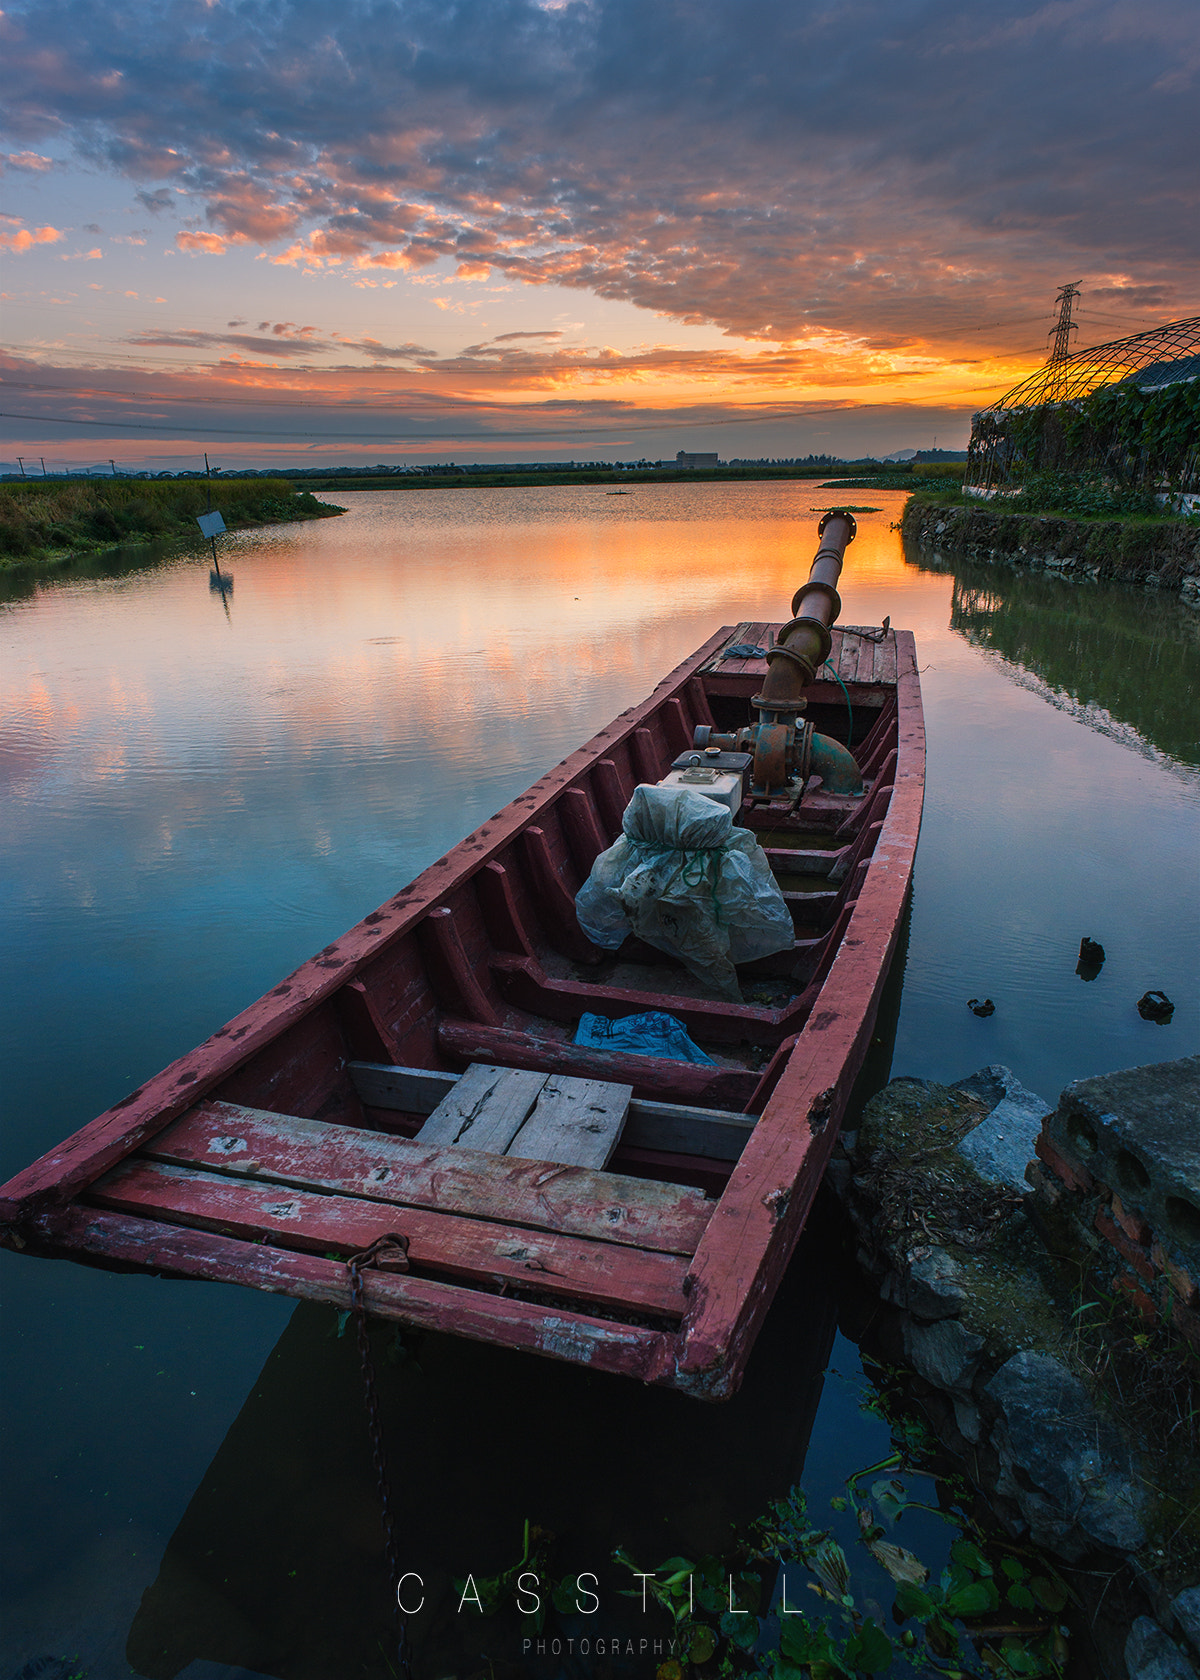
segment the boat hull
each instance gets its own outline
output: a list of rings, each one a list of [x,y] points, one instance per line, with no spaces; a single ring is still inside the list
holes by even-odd
[[[770,625],[721,630],[660,685],[397,894],[207,1040],[0,1188],[0,1240],[13,1247],[99,1264],[226,1281],[348,1305],[347,1257],[389,1230],[405,1237],[411,1270],[365,1272],[368,1309],[382,1317],[534,1351],[718,1399],[733,1391],[806,1217],[867,1049],[902,918],[920,824],[925,738],[912,636],[902,631],[835,630],[832,679],[811,685],[809,716],[845,740],[848,704],[867,792],[857,800],[811,788],[797,807],[746,804],[742,820],[758,831],[796,922],[794,950],[742,967],[743,1005],[715,999],[661,954],[630,941],[615,955],[594,948],[575,920],[574,897],[596,854],[614,839],[634,786],[659,780],[702,723],[727,729],[747,720],[764,661],[721,657],[725,646],[766,639]],[[626,1092],[623,1130],[599,1173],[563,1155],[540,1164],[556,1191],[539,1202],[514,1154],[433,1150],[417,1136],[463,1072],[478,1064],[544,1076],[548,1092],[583,1083]],[[572,1039],[584,1011],[617,1018],[651,1008],[671,1012],[713,1059],[708,1065],[582,1049]]]

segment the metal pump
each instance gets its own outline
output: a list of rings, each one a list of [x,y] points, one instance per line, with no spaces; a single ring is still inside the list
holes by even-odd
[[[818,774],[829,792],[859,796],[863,791],[862,777],[849,748],[815,731],[801,716],[807,703],[803,693],[827,658],[832,644],[831,627],[842,610],[836,586],[847,547],[857,534],[854,516],[843,510],[831,510],[822,517],[817,530],[821,541],[806,583],[796,592],[792,602],[793,617],[767,652],[768,672],[761,691],[750,702],[759,709],[759,723],[722,735],[703,725],[695,731],[694,746],[706,752],[721,751],[750,752],[753,756],[751,797],[765,801],[789,791],[798,799],[808,776]]]

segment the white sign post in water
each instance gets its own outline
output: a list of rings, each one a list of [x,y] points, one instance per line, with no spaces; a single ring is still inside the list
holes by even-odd
[[[216,547],[216,535],[225,533],[227,528],[220,511],[212,510],[197,516],[197,522],[202,532],[210,541],[214,571],[210,576],[210,587],[220,590],[223,601],[232,585],[232,577],[221,574]]]

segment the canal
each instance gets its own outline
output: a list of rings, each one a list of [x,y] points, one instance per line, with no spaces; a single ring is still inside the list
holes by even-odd
[[[0,838],[0,937],[7,957],[0,1181],[209,1033],[399,887],[655,683],[722,624],[783,617],[814,551],[819,486],[798,482],[349,493],[343,518],[224,538],[230,591],[211,589],[207,553],[177,554],[115,577],[10,590],[0,610],[4,826]],[[1170,598],[904,554],[896,531],[903,495],[872,491],[842,579],[843,623],[892,623],[915,631],[930,741],[926,806],[897,1011],[874,1070],[952,1080],[999,1061],[1050,1100],[1069,1079],[1200,1050],[1197,996],[1200,619]],[[332,1313],[230,1288],[120,1275],[2,1252],[5,1448],[0,1677],[329,1680],[389,1673],[378,1607],[379,1523],[352,1344]],[[459,1614],[456,1578],[489,1576],[520,1559],[526,1520],[553,1534],[554,1572],[594,1571],[608,1628],[630,1625],[617,1545],[650,1569],[670,1555],[712,1552],[799,1479],[822,1509],[852,1470],[887,1452],[888,1426],[869,1411],[839,1233],[824,1214],[805,1237],[737,1398],[722,1408],[435,1336],[393,1343],[381,1371],[405,1557],[428,1589],[415,1629],[419,1678],[522,1671],[517,1624]],[[1154,987],[1176,1000],[1169,1027],[1140,1020],[1136,999]],[[1081,936],[1102,942],[1108,961],[1091,984],[1074,972]],[[652,1674],[648,1659],[622,1659],[551,1672]],[[965,1000],[986,995],[996,1013],[978,1019]]]

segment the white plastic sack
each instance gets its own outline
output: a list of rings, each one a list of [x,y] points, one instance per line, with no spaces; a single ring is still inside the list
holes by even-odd
[[[631,932],[656,948],[677,955],[691,973],[726,999],[742,1001],[733,964],[791,948],[794,937],[791,915],[754,834],[735,825],[728,807],[687,789],[638,786],[623,817],[623,837],[596,859],[589,878],[575,898],[579,925],[595,944],[615,950]]]

